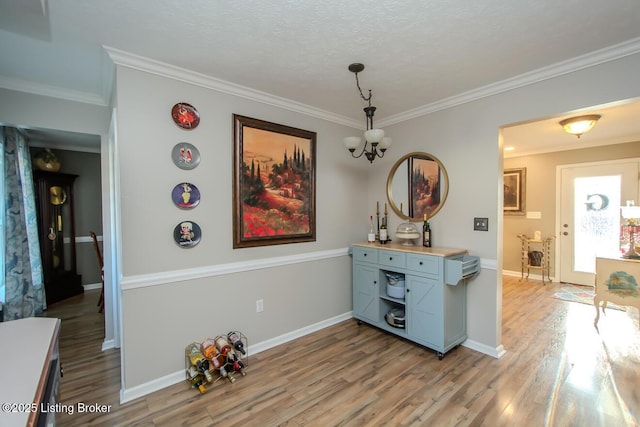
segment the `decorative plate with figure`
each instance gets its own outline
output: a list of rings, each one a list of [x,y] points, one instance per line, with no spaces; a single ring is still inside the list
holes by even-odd
[[[171,115],[175,123],[180,127],[187,130],[194,129],[197,127],[200,121],[200,117],[198,112],[195,107],[187,103],[182,102],[174,105],[171,111]]]
[[[180,142],[173,147],[171,155],[172,160],[177,167],[184,170],[189,170],[193,169],[199,165],[200,161],[200,154],[198,149],[193,145],[189,143],[185,142]]]
[[[188,182],[184,182],[175,186],[172,191],[172,199],[174,203],[178,208],[183,209],[193,209],[199,204],[200,200],[200,192],[198,188],[194,185]]]
[[[174,229],[173,236],[175,241],[180,247],[185,248],[190,248],[196,246],[199,242],[201,238],[201,230],[198,224],[192,221],[181,221]]]

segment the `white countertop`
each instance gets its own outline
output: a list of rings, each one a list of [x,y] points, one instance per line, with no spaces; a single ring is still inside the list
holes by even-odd
[[[0,426],[24,426],[29,424],[32,413],[16,406],[38,402],[43,392],[42,388],[46,381],[46,374],[49,368],[49,359],[55,347],[60,323],[59,319],[33,317],[0,323],[0,342],[2,346],[0,353],[0,404],[6,405],[0,411]],[[17,404],[7,412],[7,404]]]

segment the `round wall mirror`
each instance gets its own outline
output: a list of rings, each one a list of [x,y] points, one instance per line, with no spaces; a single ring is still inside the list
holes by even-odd
[[[433,155],[422,152],[412,152],[399,159],[392,168],[389,174],[387,182],[387,197],[392,209],[399,217],[409,221],[422,221],[425,214],[431,219],[441,208],[446,200],[448,192],[448,175],[442,163]]]

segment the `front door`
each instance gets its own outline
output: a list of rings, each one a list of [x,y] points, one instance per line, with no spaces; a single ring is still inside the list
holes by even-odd
[[[631,200],[638,202],[638,162],[635,158],[627,160],[560,166],[561,185],[560,194],[560,227],[559,231],[560,281],[584,285],[593,286],[595,278],[595,259],[597,255],[620,254],[620,206]]]

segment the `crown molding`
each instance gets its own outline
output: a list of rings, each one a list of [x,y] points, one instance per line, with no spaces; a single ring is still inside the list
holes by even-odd
[[[635,38],[622,43],[605,48],[567,60],[488,85],[454,96],[391,116],[377,120],[377,123],[381,128],[449,108],[529,85],[584,69],[635,54],[640,53],[640,38]]]
[[[137,55],[107,46],[103,46],[113,62],[117,65],[134,69],[163,77],[167,77],[176,80],[224,93],[310,116],[343,125],[359,128],[361,124],[356,120],[324,110],[320,109],[285,98],[277,96],[233,83],[190,70]]]
[[[570,73],[635,54],[640,53],[640,37],[586,54],[475,89],[445,99],[377,120],[377,124],[381,127],[388,126],[480,99]],[[210,76],[107,46],[102,46],[108,56],[114,64],[165,77],[284,109],[357,129],[361,129],[361,121],[284,98],[219,79]],[[101,106],[108,106],[113,78],[112,67],[107,67],[105,75],[106,82],[101,95],[0,76],[0,88]]]

